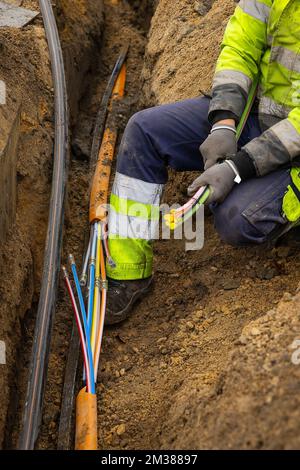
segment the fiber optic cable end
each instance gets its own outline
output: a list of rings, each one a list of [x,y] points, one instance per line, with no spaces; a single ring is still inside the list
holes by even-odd
[[[63,272],[64,279],[68,279],[69,277],[67,269],[63,264],[62,268],[62,272]]]

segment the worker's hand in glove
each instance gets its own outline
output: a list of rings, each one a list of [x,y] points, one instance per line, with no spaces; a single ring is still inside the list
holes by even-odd
[[[237,142],[235,125],[233,120],[229,120],[233,124],[226,124],[221,122],[217,123],[213,126],[210,134],[200,147],[200,151],[203,158],[204,164],[204,169],[206,170],[211,167],[215,164],[223,160],[230,155],[235,155],[237,151]]]
[[[210,195],[206,203],[211,203],[215,202],[220,203],[226,198],[231,191],[234,185],[238,172],[234,172],[233,168],[235,168],[233,162],[228,163],[228,160],[220,164],[216,164],[204,172],[201,176],[196,179],[188,189],[189,196],[193,196],[201,187],[206,186],[210,186]]]

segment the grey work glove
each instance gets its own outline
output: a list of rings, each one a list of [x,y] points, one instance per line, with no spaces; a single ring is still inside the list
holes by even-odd
[[[228,160],[220,164],[216,164],[204,172],[201,176],[196,179],[188,189],[189,196],[193,196],[201,187],[206,186],[210,186],[210,195],[206,203],[210,204],[214,202],[221,203],[228,195],[231,191],[234,185],[238,172],[235,173],[233,169],[235,168],[233,162],[228,163]],[[230,165],[233,165],[233,168]]]
[[[225,159],[229,155],[235,155],[237,152],[237,144],[236,131],[235,127],[227,125],[215,124],[212,129],[210,134],[200,147],[200,151],[203,158],[204,164],[204,169],[206,170],[211,167],[215,164]]]

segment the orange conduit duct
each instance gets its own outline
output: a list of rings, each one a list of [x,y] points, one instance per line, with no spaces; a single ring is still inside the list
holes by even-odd
[[[111,173],[111,169],[117,141],[117,131],[115,127],[113,128],[107,125],[105,129],[102,144],[100,148],[99,154],[93,179],[90,202],[90,222],[91,224],[97,221],[103,221],[107,215],[105,207],[107,203],[108,199],[109,184]],[[124,64],[119,75],[114,88],[110,108],[111,112],[113,109],[114,101],[121,99],[124,96],[126,79],[126,65]]]

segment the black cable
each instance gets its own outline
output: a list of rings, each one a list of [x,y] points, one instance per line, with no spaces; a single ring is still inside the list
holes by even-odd
[[[19,449],[30,450],[34,449],[40,427],[45,383],[48,364],[53,319],[57,295],[57,288],[59,276],[62,241],[62,233],[64,217],[64,202],[67,167],[68,145],[68,116],[66,83],[62,51],[55,18],[50,0],[40,0],[40,6],[42,14],[50,53],[55,99],[55,137],[54,160],[48,227],[44,259],[43,276],[34,335],[34,340],[30,365],[30,371],[23,420],[23,424],[19,444]]]

